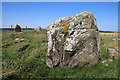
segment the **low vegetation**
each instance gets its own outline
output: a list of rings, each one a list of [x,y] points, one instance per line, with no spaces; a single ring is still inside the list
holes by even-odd
[[[113,35],[101,34],[101,58],[98,64],[92,66],[84,67],[65,68],[61,68],[51,69],[46,65],[46,61],[47,43],[47,36],[46,31],[42,31],[38,32],[33,30],[26,30],[28,31],[16,32],[6,31],[2,31],[2,77],[11,79],[12,78],[118,78],[118,60],[114,60],[116,59],[110,57],[108,51],[107,53],[107,48],[110,47],[117,47],[118,45],[117,43],[112,41],[113,38],[118,38],[118,36],[117,35]],[[24,38],[28,40],[26,41],[18,41],[14,40],[17,38]],[[103,64],[102,61],[107,61],[107,63],[108,65]],[[109,61],[109,59],[111,59],[114,61]]]

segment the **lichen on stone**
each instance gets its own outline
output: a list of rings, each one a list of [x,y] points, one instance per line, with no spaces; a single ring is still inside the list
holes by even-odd
[[[69,67],[73,67],[78,65],[79,66],[83,66],[87,64],[93,65],[94,64],[99,60],[101,52],[100,49],[100,42],[99,31],[97,26],[96,19],[93,14],[94,13],[88,12],[84,12],[77,14],[72,17],[66,17],[60,18],[52,23],[47,27],[48,44],[47,57],[47,65],[52,68],[59,67],[63,67],[67,66]]]

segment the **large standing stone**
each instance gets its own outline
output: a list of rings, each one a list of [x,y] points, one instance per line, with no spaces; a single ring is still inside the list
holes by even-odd
[[[15,32],[21,32],[21,28],[20,25],[16,24],[15,28]]]
[[[72,17],[66,17],[60,18],[51,24],[47,27],[48,44],[47,55],[47,62],[46,60],[47,65],[51,68],[59,67],[63,67],[68,66],[68,67],[81,66],[92,65],[97,63],[100,57],[101,52],[100,49],[100,38],[98,29],[96,21],[96,19],[92,13],[90,12],[83,12],[81,13],[76,15]]]

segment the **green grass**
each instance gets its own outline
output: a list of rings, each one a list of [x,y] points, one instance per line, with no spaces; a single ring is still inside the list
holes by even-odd
[[[106,62],[110,65],[106,67],[105,65],[101,63],[101,61],[110,59],[111,58],[106,50],[108,46],[106,45],[109,44],[111,41],[112,43],[112,38],[118,38],[115,36],[116,37],[106,36],[101,36],[102,39],[101,44],[101,59],[98,63],[98,64],[86,67],[82,67],[66,68],[62,68],[50,69],[46,64],[47,43],[47,38],[46,31],[37,32],[33,30],[28,30],[27,32],[25,31],[18,33],[16,33],[8,31],[2,31],[3,36],[2,37],[2,58],[3,64],[2,68],[3,74],[3,78],[118,78],[118,69],[117,64],[118,66],[118,61],[113,58],[113,62]],[[29,40],[30,41],[22,42],[15,42],[15,40],[13,40],[17,38],[25,38]],[[28,45],[27,47],[25,46]],[[26,49],[23,49],[24,48]]]

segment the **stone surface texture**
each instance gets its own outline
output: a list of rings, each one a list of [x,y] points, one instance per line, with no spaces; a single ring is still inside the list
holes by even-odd
[[[72,17],[66,17],[60,18],[52,23],[47,27],[48,44],[47,53],[47,58],[46,62],[49,67],[51,68],[62,67],[60,68],[67,67],[71,67],[69,68],[76,66],[86,66],[93,65],[97,63],[100,57],[101,53],[100,44],[101,44],[98,27],[97,26],[96,18],[94,17],[93,13],[89,12],[83,12],[76,15]]]

